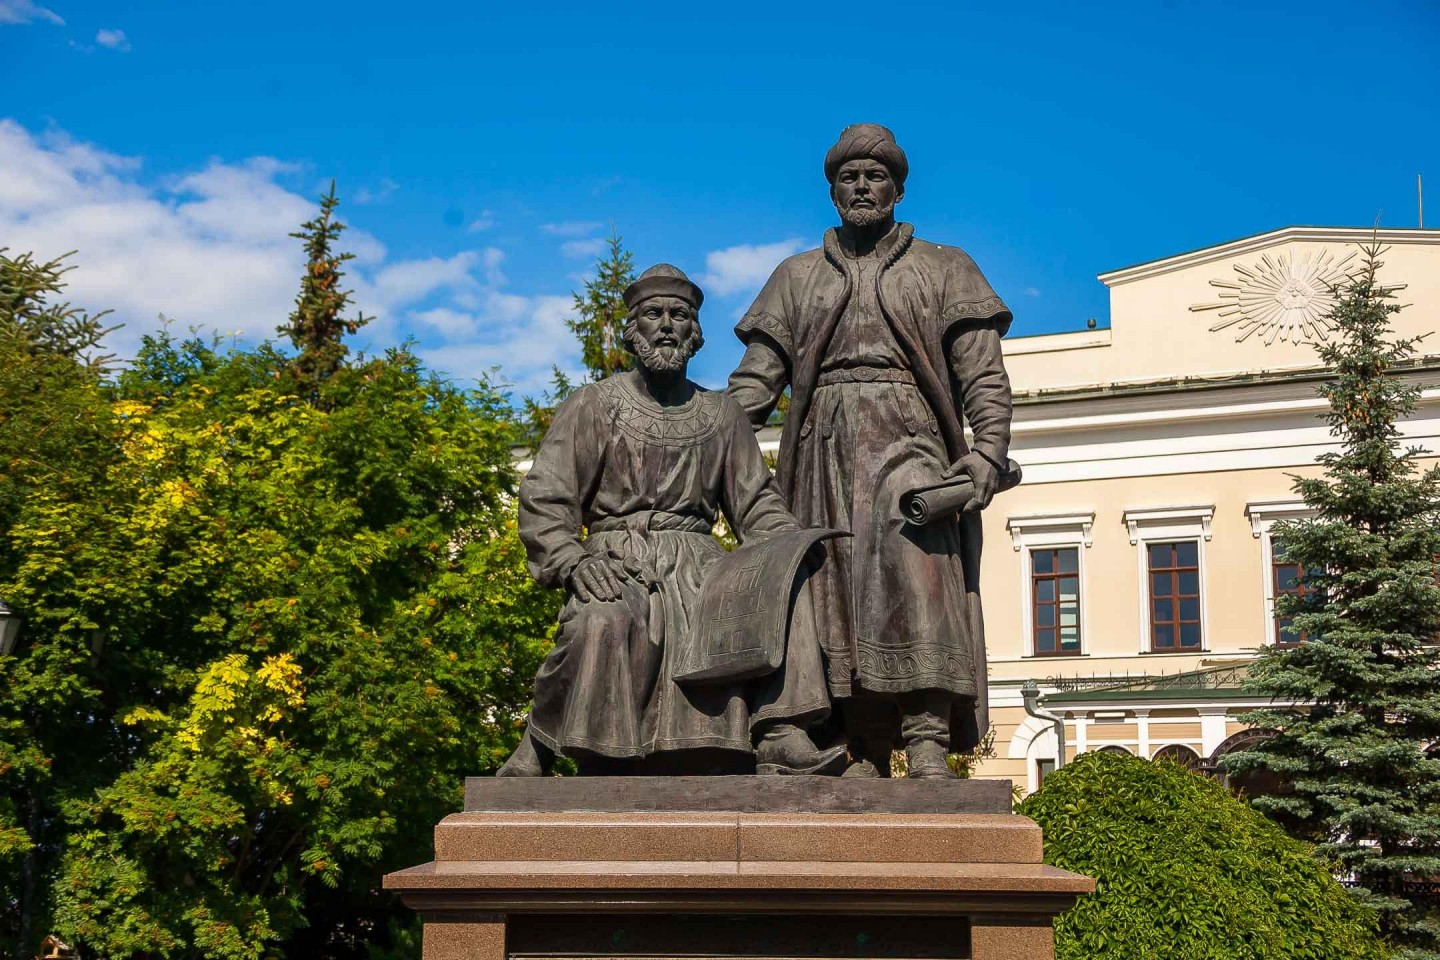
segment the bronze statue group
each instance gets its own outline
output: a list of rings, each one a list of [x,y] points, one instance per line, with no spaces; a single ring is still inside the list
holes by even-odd
[[[1007,459],[1012,405],[1000,347],[1012,315],[964,251],[920,239],[893,215],[903,193],[909,162],[889,130],[873,123],[848,126],[825,156],[824,170],[841,224],[826,232],[821,246],[783,261],[735,329],[746,349],[724,392],[707,391],[686,379],[688,361],[702,347],[702,291],[679,270],[664,263],[646,270],[626,291],[626,343],[637,368],[582,387],[561,406],[520,488],[520,530],[536,580],[567,591],[553,648],[536,677],[533,709],[521,744],[498,776],[548,774],[557,755],[573,758],[582,774],[745,772],[889,777],[892,750],[904,748],[910,778],[954,777],[945,756],[972,748],[986,729],[986,661],[979,587],[980,513],[1014,473]],[[954,483],[964,501],[917,522],[900,507],[906,493]],[[792,396],[772,477],[755,437],[788,387]],[[710,533],[722,514],[743,546],[728,555]]]

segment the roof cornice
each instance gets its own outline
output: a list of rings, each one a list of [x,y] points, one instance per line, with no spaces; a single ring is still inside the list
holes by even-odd
[[[1198,249],[1100,274],[1097,278],[1109,288],[1191,266],[1234,257],[1283,242],[1296,241],[1347,243],[1363,242],[1374,238],[1386,243],[1440,244],[1440,229],[1420,228],[1393,228],[1290,226],[1208,247]]]

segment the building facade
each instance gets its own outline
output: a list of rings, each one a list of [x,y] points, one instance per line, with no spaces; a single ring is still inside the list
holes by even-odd
[[[1121,750],[1151,759],[1161,753],[1198,766],[1213,763],[1248,737],[1237,717],[1260,704],[1239,689],[1245,663],[1263,646],[1298,639],[1273,616],[1276,594],[1296,590],[1295,574],[1270,532],[1275,521],[1307,515],[1291,486],[1294,475],[1317,476],[1316,456],[1337,447],[1320,417],[1328,407],[1315,391],[1326,376],[1313,344],[1330,336],[1325,321],[1332,286],[1358,270],[1371,229],[1291,227],[1102,274],[1110,293],[1110,328],[1008,340],[1005,351],[1015,396],[1013,457],[1025,467],[1025,481],[986,510],[983,581],[995,754],[979,775],[1010,778],[1028,792],[1054,767],[1062,738],[1065,758],[1093,749]],[[1381,282],[1397,289],[1399,335],[1432,334],[1440,325],[1440,230],[1382,230]],[[1440,451],[1440,343],[1427,340],[1405,377],[1423,386],[1422,404],[1402,430],[1406,443]],[[1039,685],[1041,709],[1063,720],[1063,727],[1025,713],[1020,690],[1028,680]]]

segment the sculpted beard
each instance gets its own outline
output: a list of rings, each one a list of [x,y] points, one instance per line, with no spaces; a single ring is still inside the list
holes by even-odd
[[[676,346],[657,346],[639,334],[633,323],[627,333],[628,339],[640,365],[648,371],[660,373],[672,373],[683,369],[694,354],[696,349],[693,337],[684,339]]]
[[[882,206],[860,207],[851,206],[838,209],[842,220],[847,225],[853,227],[867,227],[883,221],[893,215],[894,202]]]

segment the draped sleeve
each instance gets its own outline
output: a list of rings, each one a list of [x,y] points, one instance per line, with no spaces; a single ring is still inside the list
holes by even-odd
[[[586,506],[592,497],[603,465],[603,439],[609,435],[604,400],[594,385],[587,385],[560,405],[519,489],[519,535],[526,549],[530,574],[546,587],[564,587],[576,565],[588,555],[581,538]]]
[[[789,260],[775,270],[754,302],[735,328],[735,335],[747,346],[744,355],[729,380],[726,392],[740,404],[754,429],[758,429],[764,425],[790,381],[790,371],[794,347],[791,323],[794,295]]]
[[[722,409],[722,431],[725,437],[725,463],[721,480],[720,505],[733,531],[742,542],[753,536],[800,529],[800,525],[785,505],[740,404],[727,396]]]

